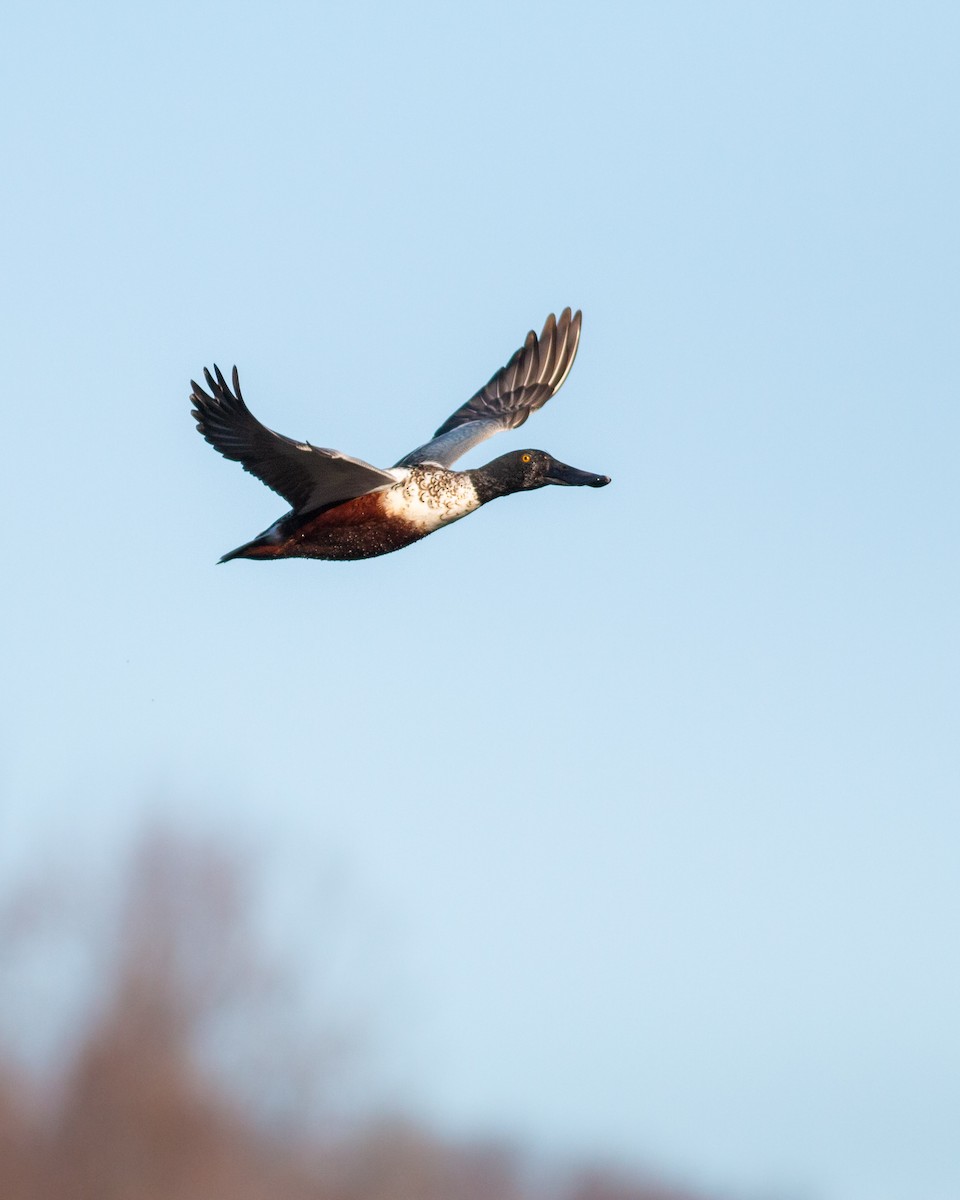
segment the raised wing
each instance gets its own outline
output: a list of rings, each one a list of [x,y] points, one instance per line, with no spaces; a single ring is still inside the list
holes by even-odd
[[[517,428],[559,390],[570,371],[578,348],[582,315],[579,310],[572,316],[570,308],[565,308],[558,321],[552,313],[547,319],[539,339],[532,330],[528,333],[523,346],[515,353],[506,365],[494,374],[488,383],[444,422],[431,440],[405,456],[397,465],[403,467],[430,461],[448,467],[469,449],[501,431]]]
[[[226,458],[237,461],[285,499],[296,512],[306,512],[330,504],[343,502],[396,481],[396,475],[336,451],[297,442],[272,431],[260,423],[247,408],[241,394],[237,369],[233,368],[233,393],[218,367],[214,366],[215,379],[205,367],[204,374],[210,395],[192,381],[193,414],[205,439]]]

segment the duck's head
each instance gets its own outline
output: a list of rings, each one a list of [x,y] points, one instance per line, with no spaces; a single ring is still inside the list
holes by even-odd
[[[550,485],[603,487],[611,482],[610,477],[578,469],[560,462],[542,450],[526,449],[500,456],[475,472],[475,482],[482,494],[487,492],[483,500],[524,490],[531,490]]]

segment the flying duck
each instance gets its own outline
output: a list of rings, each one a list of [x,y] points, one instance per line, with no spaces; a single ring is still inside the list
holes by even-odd
[[[404,456],[393,468],[382,469],[340,452],[289,439],[266,428],[248,410],[241,393],[237,368],[232,369],[232,391],[218,367],[204,373],[209,393],[192,381],[193,415],[204,438],[226,458],[237,461],[291,504],[291,510],[254,539],[225,554],[219,562],[240,558],[261,560],[295,557],[341,560],[370,558],[398,550],[465,516],[496,497],[550,485],[604,487],[609,477],[569,467],[542,450],[527,449],[505,454],[474,470],[454,471],[450,467],[463,453],[499,432],[517,428],[558,391],[570,372],[578,347],[582,316],[566,308],[559,318],[549,315],[539,338],[530,330],[523,345],[487,384],[442,424],[432,439]]]

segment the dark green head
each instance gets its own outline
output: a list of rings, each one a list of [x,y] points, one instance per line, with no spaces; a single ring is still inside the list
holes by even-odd
[[[537,489],[549,485],[603,487],[611,482],[610,477],[576,469],[560,462],[544,451],[532,449],[524,449],[501,456],[471,473],[475,485],[482,503],[496,497],[520,491]]]

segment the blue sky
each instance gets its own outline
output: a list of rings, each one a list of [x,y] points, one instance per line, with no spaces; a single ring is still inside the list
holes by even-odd
[[[545,1144],[640,1160],[709,1186],[833,1200],[940,1200],[960,1192],[955,1120],[960,1094],[957,442],[959,14],[939,4],[409,5],[39,5],[12,7],[0,49],[4,266],[4,708],[0,730],[0,858],[8,875],[71,858],[110,864],[148,813],[260,845],[289,934],[313,972],[316,878],[341,877],[383,955],[366,981],[392,1071],[410,1104],[451,1130],[505,1129]],[[529,443],[614,480],[604,491],[550,489],[507,499],[399,554],[360,564],[215,564],[219,555],[271,524],[284,503],[204,444],[189,419],[188,382],[206,364],[239,365],[247,402],[270,427],[386,465],[424,440],[546,317],[568,303],[585,311],[581,352],[563,392],[521,432],[472,453],[466,465]]]

